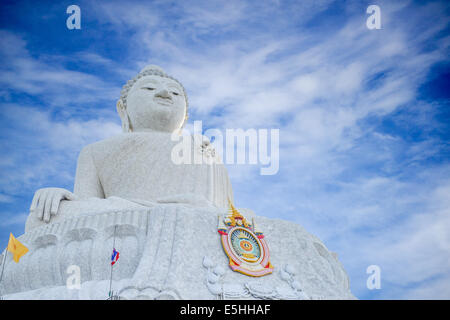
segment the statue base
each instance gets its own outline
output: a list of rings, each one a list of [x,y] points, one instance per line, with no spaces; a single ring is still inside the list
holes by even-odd
[[[169,204],[158,204],[151,208],[80,214],[72,218],[67,218],[31,229],[18,239],[31,250],[16,264],[9,253],[6,258],[4,274],[0,289],[4,299],[109,299],[110,285],[116,299],[319,299],[356,299],[350,292],[348,276],[334,253],[329,252],[320,240],[295,223],[256,216],[252,217],[263,232],[270,251],[270,262],[274,269],[273,273],[258,277],[252,277],[233,271],[229,266],[229,259],[222,247],[220,235],[217,231],[218,216],[227,214],[226,210],[209,207],[195,207],[183,204]],[[111,271],[111,258],[113,243],[120,256]],[[75,268],[79,268],[80,287],[76,286]],[[251,212],[242,210],[244,215],[250,218]]]

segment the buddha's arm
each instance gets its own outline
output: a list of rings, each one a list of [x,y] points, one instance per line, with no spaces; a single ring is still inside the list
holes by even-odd
[[[97,169],[92,156],[89,146],[82,149],[79,156],[78,160],[76,173],[74,187],[74,194],[81,199],[91,198],[92,197],[101,198],[105,198],[104,192],[99,178]]]
[[[59,212],[60,204],[62,200],[80,200],[93,197],[100,198],[104,198],[104,195],[102,187],[98,177],[97,171],[88,147],[86,147],[81,152],[78,159],[74,190],[74,193],[62,188],[43,188],[36,191],[30,207],[30,214],[27,223],[27,230],[32,225],[38,223],[35,221],[42,220],[47,223],[48,223],[53,215],[57,215]]]

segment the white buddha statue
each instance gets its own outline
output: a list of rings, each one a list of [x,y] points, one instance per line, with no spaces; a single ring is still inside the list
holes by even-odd
[[[264,217],[264,212],[258,212],[258,216],[248,210],[234,211],[231,217],[245,226],[251,225],[255,233],[254,242],[260,261],[249,262],[247,271],[237,272],[235,261],[223,250],[237,243],[223,240],[229,201],[233,201],[232,191],[226,169],[213,154],[202,137],[194,137],[189,147],[192,155],[196,152],[203,157],[213,157],[199,164],[176,164],[171,157],[179,142],[173,139],[180,131],[187,118],[187,98],[183,85],[156,66],[148,66],[125,85],[117,105],[124,133],[114,137],[86,146],[79,156],[73,192],[59,188],[43,188],[35,193],[26,224],[25,233],[17,238],[30,249],[17,265],[5,251],[0,257],[4,274],[0,286],[0,293],[4,299],[105,299],[112,290],[123,299],[288,299],[353,299],[349,286],[348,276],[334,253],[330,252],[317,237],[309,233],[296,223]],[[71,270],[79,270],[80,286],[76,289],[70,288]],[[111,253],[114,247],[120,254],[120,259],[111,267]],[[243,232],[239,237],[243,236],[243,250],[254,250]],[[263,276],[255,278],[244,272],[259,273]]]
[[[117,109],[122,121],[123,134],[86,146],[79,155],[74,188],[74,192],[59,188],[46,188],[38,190],[35,194],[30,209],[31,213],[26,225],[26,230],[54,220],[58,221],[65,217],[87,211],[98,212],[115,209],[136,208],[140,206],[152,206],[158,202],[178,202],[204,206],[228,207],[228,199],[233,199],[231,187],[225,167],[217,161],[200,164],[175,164],[171,159],[172,151],[176,143],[171,136],[180,132],[187,118],[188,100],[184,88],[179,81],[169,76],[159,67],[151,65],[146,67],[133,79],[126,84],[117,103]],[[202,140],[192,139],[192,152],[201,152],[206,138],[202,136]]]

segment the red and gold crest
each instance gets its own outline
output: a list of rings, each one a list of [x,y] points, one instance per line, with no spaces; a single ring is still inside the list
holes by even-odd
[[[269,249],[265,240],[262,232],[256,228],[254,221],[250,222],[242,215],[238,212],[230,201],[230,213],[224,218],[219,216],[218,231],[221,236],[222,247],[229,258],[229,264],[232,270],[249,276],[260,277],[272,273],[273,267],[269,260]]]

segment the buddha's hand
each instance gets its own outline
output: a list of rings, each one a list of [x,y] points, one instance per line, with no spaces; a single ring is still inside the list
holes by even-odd
[[[48,223],[50,221],[51,215],[55,215],[57,214],[61,199],[62,200],[75,200],[77,199],[76,195],[69,191],[65,189],[61,188],[43,188],[36,191],[34,195],[30,209],[30,213],[35,215],[38,219],[43,220]]]

